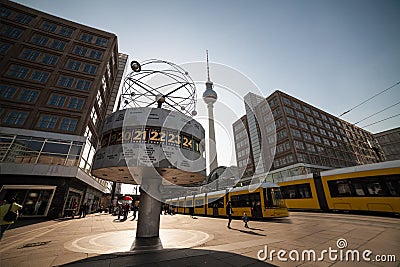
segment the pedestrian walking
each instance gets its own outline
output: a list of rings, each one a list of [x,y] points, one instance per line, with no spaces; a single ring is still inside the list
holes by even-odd
[[[230,229],[231,227],[230,226],[232,219],[232,215],[233,213],[231,201],[228,201],[226,207],[226,212],[228,219],[228,223],[227,227]]]
[[[248,225],[249,218],[246,213],[245,211],[243,214],[243,217],[242,217],[244,224],[245,222],[244,226],[245,228],[249,228]]]
[[[18,211],[23,207],[17,203],[16,204],[15,198],[11,198],[9,202],[11,204],[4,203],[4,204],[0,206],[0,224],[1,228],[0,235],[0,240],[1,240],[5,231],[16,221],[18,216]]]
[[[134,217],[130,220],[133,221],[135,220],[138,209],[138,207],[134,204],[132,209],[133,211],[133,215],[132,216]]]

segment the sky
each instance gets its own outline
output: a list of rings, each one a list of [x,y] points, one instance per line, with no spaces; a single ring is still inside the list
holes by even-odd
[[[219,64],[238,71],[254,84],[265,98],[278,89],[317,107],[333,115],[337,116],[400,81],[400,1],[353,0],[341,1],[308,0],[298,1],[227,1],[109,1],[105,0],[89,1],[19,0],[18,3],[73,21],[114,33],[118,36],[119,51],[129,55],[129,60],[142,61],[153,58],[161,59],[180,64],[205,61],[205,50],[209,49],[211,65],[211,79],[218,79],[213,71]],[[395,106],[356,125],[363,126],[400,114],[400,90],[400,84],[340,117],[348,122],[355,123],[394,104]],[[231,160],[230,150],[225,151],[231,143],[218,142],[218,135],[226,130],[217,128],[217,151],[224,151],[217,156],[220,164],[229,164]],[[400,116],[364,128],[374,133],[400,126]],[[223,112],[215,107],[215,120],[223,120]],[[244,114],[243,102],[233,107],[238,114]],[[205,85],[200,83],[196,85],[200,96],[204,90]],[[227,99],[216,85],[219,99]],[[195,74],[206,81],[206,73]],[[247,88],[241,88],[242,92],[246,92]]]

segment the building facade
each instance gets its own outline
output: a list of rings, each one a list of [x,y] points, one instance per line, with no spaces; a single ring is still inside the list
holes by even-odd
[[[87,202],[92,210],[98,209],[101,196],[111,187],[107,181],[91,176],[91,168],[94,154],[98,144],[98,134],[106,115],[112,112],[115,106],[119,87],[128,57],[118,52],[117,38],[115,34],[83,25],[8,1],[2,1],[0,5],[0,83],[0,188],[0,200],[15,196],[23,207],[22,216],[46,216],[55,217],[62,216],[65,210]]]
[[[239,172],[243,178],[254,176],[261,173],[269,173],[268,180],[272,180],[272,173],[276,177],[318,172],[326,169],[352,166],[384,161],[384,155],[373,134],[311,105],[280,91],[276,91],[264,100],[254,104],[250,113],[246,110],[246,115],[233,124],[233,129],[235,140],[236,155]],[[258,165],[259,171],[250,172],[250,166],[256,166],[257,160],[254,156],[253,143],[259,144],[263,164]],[[250,116],[257,121],[257,127],[250,127]],[[250,182],[251,178],[244,181]],[[249,127],[245,127],[246,121]]]
[[[387,161],[398,160],[400,159],[400,127],[398,127],[393,129],[381,132],[374,134],[375,137],[382,148],[385,155]]]

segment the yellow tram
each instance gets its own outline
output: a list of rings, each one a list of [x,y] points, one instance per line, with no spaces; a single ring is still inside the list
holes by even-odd
[[[391,161],[324,171],[317,175],[312,174],[286,178],[285,181],[278,183],[281,187],[282,194],[287,206],[291,210],[312,210],[335,211],[346,211],[400,215],[400,160],[395,161]]]
[[[177,199],[167,199],[166,204],[174,206],[174,211],[178,213],[209,216],[217,217],[222,216],[226,216],[226,206],[228,201],[232,202],[233,217],[242,217],[244,211],[250,218],[276,218],[289,216],[289,214],[281,194],[279,186],[273,183],[263,183],[247,186],[234,188],[230,190],[224,190],[199,194],[192,196],[180,197]]]

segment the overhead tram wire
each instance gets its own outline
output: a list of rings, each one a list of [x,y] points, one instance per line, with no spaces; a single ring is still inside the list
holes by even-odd
[[[364,101],[352,108],[344,112],[340,115],[338,116],[340,117],[350,112],[356,108],[367,102],[372,99],[383,93],[396,86],[400,84],[400,81],[396,83],[380,92],[371,97]]]
[[[355,125],[363,121],[376,115],[390,108],[399,104],[400,104],[400,102],[398,102],[390,106],[385,108],[385,109],[379,111],[371,115],[370,115],[367,117],[353,124]]]
[[[385,121],[392,118],[400,116],[400,112],[399,114],[394,115],[381,120],[375,122],[361,127],[359,128],[365,128],[372,125]]]

